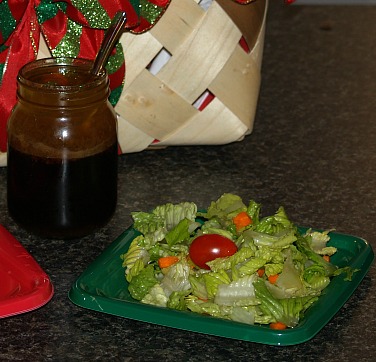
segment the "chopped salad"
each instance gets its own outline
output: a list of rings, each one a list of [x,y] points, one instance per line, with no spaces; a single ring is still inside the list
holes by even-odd
[[[129,292],[133,298],[144,303],[179,310],[189,311],[249,324],[268,325],[275,330],[296,327],[304,313],[319,297],[333,277],[343,273],[346,280],[350,280],[354,270],[349,267],[339,268],[330,262],[331,257],[338,249],[328,245],[331,230],[321,232],[310,229],[303,233],[289,220],[283,207],[279,208],[274,215],[261,217],[261,204],[252,200],[246,205],[239,196],[227,193],[211,203],[206,211],[198,211],[195,202],[159,205],[152,212],[133,212],[134,227],[140,234],[132,240],[127,252],[121,255]]]

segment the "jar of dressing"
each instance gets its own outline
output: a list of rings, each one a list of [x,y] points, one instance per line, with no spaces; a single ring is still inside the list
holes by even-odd
[[[89,73],[93,63],[87,60],[68,58],[49,58],[34,61],[25,65],[20,71],[17,79],[18,87],[17,95],[18,99],[8,122],[7,198],[10,215],[19,225],[27,230],[45,237],[66,239],[77,238],[88,234],[107,223],[115,211],[117,200],[117,120],[115,111],[108,100],[109,92],[109,82],[105,70],[95,77]]]

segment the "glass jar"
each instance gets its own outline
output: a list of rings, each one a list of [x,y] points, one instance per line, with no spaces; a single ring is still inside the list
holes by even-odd
[[[9,213],[20,226],[34,233],[50,238],[70,239],[83,236],[106,224],[111,218],[115,210],[117,201],[117,121],[115,112],[108,100],[109,92],[109,82],[105,70],[98,76],[92,76],[89,71],[92,65],[92,61],[70,58],[47,58],[28,63],[20,71],[17,79],[18,85],[18,101],[11,114],[8,124],[7,196]]]

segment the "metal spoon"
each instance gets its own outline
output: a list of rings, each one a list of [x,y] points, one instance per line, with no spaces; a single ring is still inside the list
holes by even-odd
[[[106,32],[99,51],[96,57],[92,68],[90,72],[92,75],[97,76],[106,62],[107,62],[109,56],[115,44],[121,36],[122,31],[127,19],[125,12],[120,11],[115,14],[112,20],[110,25]]]

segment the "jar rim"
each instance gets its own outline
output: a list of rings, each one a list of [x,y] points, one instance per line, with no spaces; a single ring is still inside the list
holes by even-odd
[[[18,74],[18,80],[26,85],[46,91],[70,92],[79,91],[96,87],[108,81],[106,69],[102,69],[98,75],[93,75],[89,72],[94,62],[88,59],[67,57],[52,57],[50,58],[45,58],[34,60],[24,65],[20,70]],[[37,70],[39,70],[41,75],[46,74],[53,69],[51,68],[55,68],[55,73],[63,76],[67,69],[79,69],[79,72],[83,74],[87,71],[88,76],[84,83],[72,84],[58,84],[54,82],[48,82],[48,83],[36,80],[30,79],[30,75]]]

